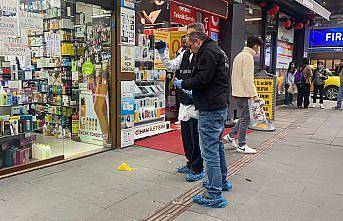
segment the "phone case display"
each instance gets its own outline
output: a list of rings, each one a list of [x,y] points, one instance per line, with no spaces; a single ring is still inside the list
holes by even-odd
[[[135,85],[134,89],[135,93],[134,116],[134,126],[136,132],[149,126],[153,127],[159,124],[158,128],[168,128],[160,125],[169,123],[165,121],[165,86],[166,70],[158,70],[154,69],[154,35],[139,34],[137,37],[138,46],[136,46],[136,57],[135,80]],[[149,136],[163,132],[165,129],[161,130],[156,130],[146,134],[142,133],[135,134],[135,140],[145,136]]]

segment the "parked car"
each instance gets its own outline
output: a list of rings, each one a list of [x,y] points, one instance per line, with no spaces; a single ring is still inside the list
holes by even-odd
[[[329,76],[327,80],[325,80],[324,93],[325,98],[329,100],[337,100],[338,93],[340,84],[340,80],[339,76]],[[313,83],[311,86],[311,90],[313,93]],[[313,70],[314,71],[316,67],[317,66],[312,66]]]

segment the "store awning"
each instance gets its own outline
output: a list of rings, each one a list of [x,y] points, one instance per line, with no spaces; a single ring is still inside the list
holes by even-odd
[[[331,13],[318,3],[316,1],[312,0],[295,0],[295,1],[309,9],[315,13],[328,20],[329,20]]]

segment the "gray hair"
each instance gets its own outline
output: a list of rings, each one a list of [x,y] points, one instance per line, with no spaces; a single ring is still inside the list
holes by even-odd
[[[205,34],[207,33],[201,32],[191,32],[189,36],[190,41],[194,42],[197,38],[198,39],[202,41],[204,41],[209,37]]]
[[[205,33],[205,31],[204,24],[203,24],[199,22],[195,22],[197,23],[192,23],[187,26],[188,31],[189,29],[193,29],[197,32],[200,32]]]

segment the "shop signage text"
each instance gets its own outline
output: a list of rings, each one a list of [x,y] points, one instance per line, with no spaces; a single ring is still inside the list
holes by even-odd
[[[257,78],[253,81],[255,81],[255,84],[259,97],[265,101],[265,105],[263,107],[264,110],[266,115],[266,118],[270,120],[274,120],[274,112],[275,107],[274,103],[275,95],[275,88],[274,79],[272,78]]]
[[[185,7],[177,4],[173,2],[171,4],[171,21],[177,23],[187,25],[191,23],[193,23],[197,21],[196,11],[190,8]]]
[[[163,122],[155,124],[154,124],[141,127],[134,128],[134,135],[135,139],[139,139],[144,137],[151,136],[165,132],[169,129],[169,122]]]
[[[343,47],[343,28],[330,28],[326,29],[317,29],[310,32],[310,47]]]

